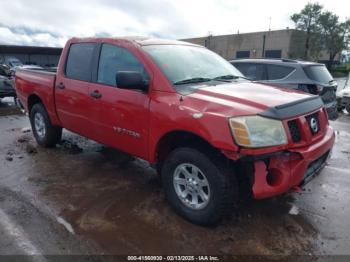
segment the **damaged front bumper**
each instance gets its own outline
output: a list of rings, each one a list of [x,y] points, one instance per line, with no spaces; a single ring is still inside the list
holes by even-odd
[[[265,156],[255,157],[248,161],[252,166],[252,185],[251,185],[253,197],[256,199],[261,199],[270,197],[284,193],[288,191],[294,187],[303,186],[315,177],[326,164],[328,158],[329,158],[333,144],[335,139],[335,135],[332,128],[328,127],[323,138],[313,144],[306,147],[292,149]]]

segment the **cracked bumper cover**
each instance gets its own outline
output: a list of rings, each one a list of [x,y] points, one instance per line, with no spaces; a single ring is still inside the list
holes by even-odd
[[[253,195],[255,199],[260,199],[270,197],[284,193],[290,190],[291,188],[304,185],[308,182],[324,167],[329,156],[335,140],[335,135],[332,128],[328,127],[326,132],[323,138],[315,143],[306,147],[291,149],[284,153],[278,155],[270,156],[269,161],[259,160],[253,161],[254,167],[254,182],[252,186]]]

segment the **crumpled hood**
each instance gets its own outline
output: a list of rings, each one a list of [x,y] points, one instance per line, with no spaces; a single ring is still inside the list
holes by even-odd
[[[263,84],[248,82],[234,82],[232,83],[202,86],[188,96],[194,99],[198,99],[204,102],[208,102],[212,108],[219,104],[225,107],[229,107],[236,111],[242,111],[243,114],[254,114],[265,110],[270,107],[289,103],[309,97],[311,96],[308,94],[293,90],[284,88],[279,88]]]

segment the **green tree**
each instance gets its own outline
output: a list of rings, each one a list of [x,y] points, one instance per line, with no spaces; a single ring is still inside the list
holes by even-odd
[[[323,6],[318,3],[309,3],[298,13],[293,14],[290,18],[295,24],[297,29],[301,30],[306,32],[305,46],[303,58],[308,60],[310,52],[311,42],[314,43],[312,52],[313,56],[317,57],[321,50],[317,35],[318,35],[320,30],[319,26],[319,22],[320,16],[322,12]]]
[[[330,68],[333,65],[335,57],[343,51],[348,49],[349,47],[350,23],[350,19],[348,19],[344,22],[340,22],[338,16],[329,11],[325,11],[320,15],[319,20],[320,31],[324,48],[328,51],[329,55],[329,64]]]

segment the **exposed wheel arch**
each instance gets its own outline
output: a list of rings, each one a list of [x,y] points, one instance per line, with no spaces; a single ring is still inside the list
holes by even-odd
[[[220,150],[216,148],[208,142],[203,138],[193,133],[187,131],[177,130],[178,131],[173,131],[166,134],[160,139],[157,145],[155,155],[156,153],[156,163],[155,167],[159,175],[162,173],[163,164],[169,154],[173,151],[180,147],[196,149],[205,154],[214,162],[224,167],[228,170],[232,170],[232,175],[236,176],[239,184],[240,196],[246,199],[250,199],[252,195],[251,188],[254,183],[253,170],[251,170],[252,166],[246,163],[239,161],[233,161],[227,158]]]
[[[163,162],[169,154],[175,149],[181,147],[186,147],[195,148],[212,156],[216,158],[220,158],[224,157],[222,153],[216,148],[210,144],[210,143],[200,136],[191,132],[179,130],[173,131],[162,136],[156,147],[155,156],[157,168],[158,171],[160,171]]]
[[[38,95],[34,94],[31,94],[28,98],[27,106],[28,112],[31,112],[32,107],[36,104],[39,103],[43,104],[42,100],[41,99]]]

